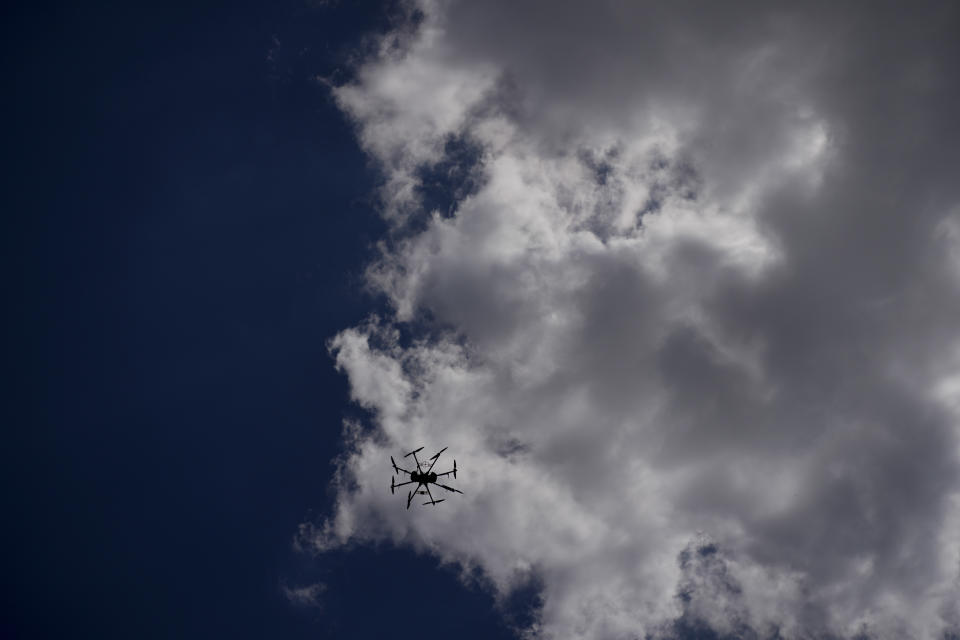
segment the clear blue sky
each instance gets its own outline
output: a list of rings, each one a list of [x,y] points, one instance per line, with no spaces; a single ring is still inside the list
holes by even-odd
[[[4,254],[9,285],[5,301],[10,372],[4,449],[4,593],[0,632],[4,638],[378,638],[430,628],[439,636],[511,638],[488,593],[461,587],[454,573],[408,551],[360,549],[313,559],[290,549],[298,524],[329,509],[330,460],[339,452],[340,421],[358,411],[347,404],[347,383],[333,368],[324,343],[377,308],[376,301],[359,293],[359,274],[382,227],[369,199],[375,179],[342,116],[313,76],[345,72],[345,58],[359,49],[362,35],[384,28],[389,7],[373,2],[312,9],[300,2],[262,2],[111,7],[72,3],[3,10],[3,49],[6,90]],[[323,609],[297,608],[283,596],[283,585],[326,583]]]

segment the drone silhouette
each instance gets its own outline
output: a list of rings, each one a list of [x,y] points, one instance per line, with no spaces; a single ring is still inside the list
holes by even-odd
[[[397,466],[391,455],[391,461],[395,473],[403,472],[409,474],[410,480],[396,485],[392,476],[391,481],[391,494],[398,487],[417,482],[416,488],[408,493],[407,509],[409,509],[413,496],[417,494],[430,496],[430,500],[422,505],[435,505],[446,500],[442,498],[438,500],[434,499],[428,485],[434,484],[449,491],[463,494],[462,491],[437,482],[437,478],[452,474],[455,479],[457,472],[456,460],[454,460],[452,471],[437,474],[432,470],[439,457],[447,448],[446,446],[429,459],[431,463],[427,470],[423,470],[416,454],[425,447],[421,447],[403,456],[406,457],[413,456],[417,467],[416,471],[409,471]]]

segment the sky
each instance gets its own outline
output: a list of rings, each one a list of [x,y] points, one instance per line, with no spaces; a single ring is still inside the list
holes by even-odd
[[[8,89],[3,234],[8,306],[6,434],[3,470],[5,574],[1,629],[5,637],[380,638],[390,634],[529,639],[848,638],[955,640],[960,634],[960,170],[959,9],[951,2],[671,3],[414,0],[388,2],[287,1],[143,7],[55,6],[5,9],[3,58]],[[421,446],[457,459],[460,494],[435,507],[405,507],[405,496],[391,495],[389,458]]]

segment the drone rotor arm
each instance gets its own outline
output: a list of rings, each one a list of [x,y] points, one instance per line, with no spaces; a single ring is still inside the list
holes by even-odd
[[[422,472],[421,466],[417,458],[416,454],[424,448],[422,445],[421,447],[410,452],[403,457],[413,456],[416,463],[418,472]]]
[[[430,472],[440,456],[448,447],[445,447],[429,459],[432,461],[427,471],[428,473]]]
[[[411,504],[413,495],[416,495],[417,491],[415,489],[414,491],[408,492],[408,499],[406,508],[409,509]],[[419,486],[416,488],[419,489]]]

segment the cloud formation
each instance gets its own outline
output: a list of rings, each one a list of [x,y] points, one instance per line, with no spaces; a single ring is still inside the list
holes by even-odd
[[[319,583],[309,584],[309,585],[292,587],[285,585],[281,585],[281,590],[285,598],[291,603],[297,606],[304,607],[321,607],[321,596],[326,590],[326,585]]]
[[[542,612],[528,633],[543,638],[674,637],[701,626],[736,637],[814,637],[937,638],[960,631],[960,176],[958,11],[953,5],[819,4],[424,2],[418,3],[335,97],[356,124],[359,140],[384,171],[383,211],[393,230],[367,275],[371,287],[386,296],[393,314],[341,332],[330,345],[355,401],[372,412],[372,423],[347,426],[348,452],[338,473],[336,512],[318,528],[305,528],[305,541],[321,551],[355,540],[405,543],[484,575],[503,596],[534,576],[542,588]],[[388,456],[421,445],[451,448],[461,469],[465,498],[414,513],[388,492]]]

